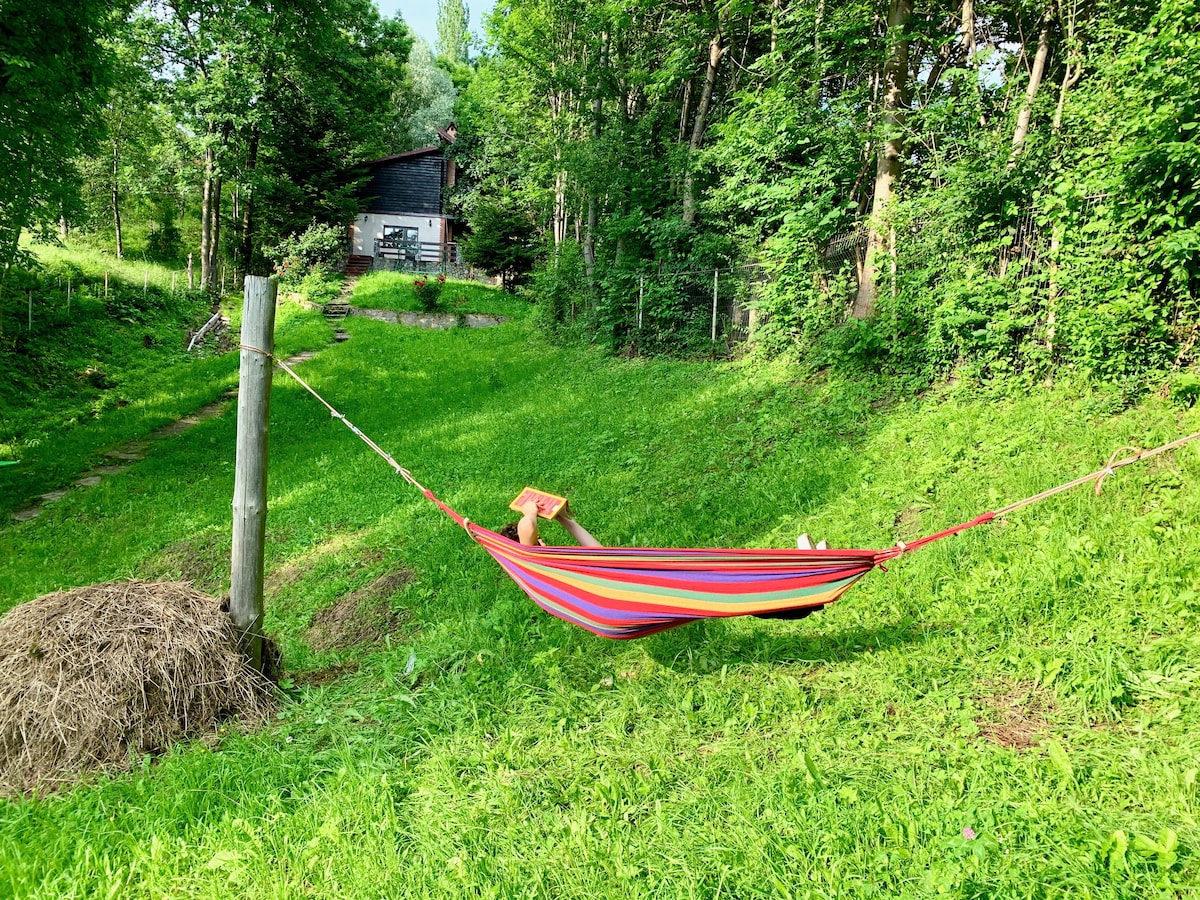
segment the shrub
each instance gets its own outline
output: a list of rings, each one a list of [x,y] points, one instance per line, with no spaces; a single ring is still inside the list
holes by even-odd
[[[283,283],[297,285],[313,271],[330,274],[341,270],[344,266],[347,253],[345,231],[341,226],[320,224],[315,221],[303,232],[294,234],[284,239],[275,247],[268,250],[267,254],[274,262],[274,271]]]

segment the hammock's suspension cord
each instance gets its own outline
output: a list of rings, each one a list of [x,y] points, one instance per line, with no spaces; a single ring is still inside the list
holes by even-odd
[[[1100,494],[1104,478],[1114,476],[1117,469],[1170,451],[1200,438],[1200,431],[1148,450],[1142,450],[1132,447],[1123,447],[1115,451],[1102,469],[1010,504],[939,532],[908,542],[898,542],[895,546],[877,553],[874,558],[875,563],[879,564],[943,538],[989,522],[994,519],[1089,482],[1094,482],[1096,495]],[[270,359],[329,410],[332,417],[339,420],[398,474],[466,528],[470,521],[455,512],[419,483],[408,470],[399,465],[394,458],[375,443],[301,378],[291,367],[271,353],[251,345],[239,344],[239,348],[261,354]],[[1117,460],[1117,455],[1130,450],[1131,455]]]

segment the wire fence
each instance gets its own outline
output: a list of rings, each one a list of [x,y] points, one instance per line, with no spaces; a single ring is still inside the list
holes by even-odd
[[[637,276],[637,304],[627,310],[635,349],[652,342],[643,338],[651,325],[652,305],[662,294],[661,287],[689,294],[693,329],[698,328],[702,317],[706,317],[709,337],[716,349],[731,353],[751,337],[758,320],[754,302],[761,293],[761,284],[770,277],[760,262],[707,270],[688,270],[647,273]],[[997,239],[992,239],[992,262],[988,269],[993,276],[1024,281],[1051,278],[1053,256],[1066,228],[1076,235],[1093,232],[1108,196],[1099,194],[1085,198],[1068,212],[1053,218],[1038,210],[1026,209],[1010,217]],[[847,287],[850,301],[854,295],[864,274],[868,241],[868,225],[862,219],[818,247],[816,271],[811,274],[827,289]],[[950,239],[959,250],[968,251],[974,236],[964,233]],[[705,280],[712,286],[707,306],[699,301]],[[917,237],[926,223],[916,222],[908,226]],[[903,253],[898,263],[903,266]]]

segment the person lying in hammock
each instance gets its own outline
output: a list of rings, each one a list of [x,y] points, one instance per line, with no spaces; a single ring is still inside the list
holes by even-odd
[[[509,523],[499,529],[497,533],[528,546],[538,546],[544,543],[539,539],[538,518],[538,504],[532,500],[521,505],[522,518],[517,523]],[[604,546],[597,540],[581,525],[573,517],[568,503],[553,517],[582,547],[599,547]]]

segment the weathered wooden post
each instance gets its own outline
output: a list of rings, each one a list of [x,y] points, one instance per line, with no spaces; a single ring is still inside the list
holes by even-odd
[[[193,256],[193,253],[188,253],[187,272],[188,286],[189,290],[194,290]]]
[[[637,327],[639,331],[642,329],[642,316],[644,289],[644,274],[639,274],[639,287],[637,311]]]
[[[254,666],[261,669],[263,664],[262,629],[265,525],[267,509],[267,459],[269,404],[272,364],[267,356],[254,350],[242,349],[240,357],[231,569],[230,614],[241,636],[242,648]],[[245,280],[241,343],[268,352],[273,352],[273,333],[277,286],[272,278],[248,275]]]
[[[718,289],[719,269],[714,269],[712,318],[711,329],[711,341],[715,344],[717,337],[718,299]]]

